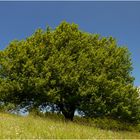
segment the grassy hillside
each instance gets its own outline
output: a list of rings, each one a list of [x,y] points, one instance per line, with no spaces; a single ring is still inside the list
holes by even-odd
[[[128,131],[105,130],[97,127],[93,125],[86,125],[85,126],[84,121],[79,121],[79,122],[75,120],[75,122],[65,122],[64,120],[60,119],[55,119],[52,117],[46,117],[32,116],[28,116],[24,117],[12,115],[8,114],[0,113],[0,139],[4,138],[8,139],[9,138],[20,138],[18,139],[25,138],[29,138],[27,139],[33,138],[31,139],[40,138],[50,138],[54,139],[57,138],[62,139],[62,138],[66,139],[71,138],[71,139],[96,138],[108,138],[119,139],[126,138],[133,139],[131,138],[139,139],[140,137],[140,133],[135,131],[132,132]]]

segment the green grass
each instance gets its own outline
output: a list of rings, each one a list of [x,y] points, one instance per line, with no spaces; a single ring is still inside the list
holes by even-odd
[[[129,139],[139,139],[140,137],[140,133],[136,131],[123,131],[109,130],[101,129],[100,126],[101,125],[98,120],[87,121],[83,119],[84,120],[75,118],[74,122],[65,122],[61,116],[60,119],[54,115],[49,115],[46,117],[32,116],[28,116],[24,117],[13,115],[8,114],[0,113],[0,139],[17,139],[15,138],[22,139],[20,138],[29,139],[36,139],[34,138],[41,139],[50,139],[48,138],[55,139],[82,139],[90,139],[97,138],[102,139],[100,138],[106,139],[104,138],[111,139]],[[106,122],[103,123],[106,124]]]

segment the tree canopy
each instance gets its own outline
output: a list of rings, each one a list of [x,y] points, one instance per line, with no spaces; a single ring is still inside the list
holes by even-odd
[[[0,101],[4,103],[12,103],[16,105],[24,107],[27,106],[37,107],[42,106],[52,105],[54,110],[61,112],[66,118],[72,120],[74,115],[75,110],[84,113],[85,116],[90,117],[94,117],[109,116],[130,121],[135,121],[139,120],[140,114],[139,106],[140,106],[139,96],[137,90],[133,85],[134,78],[131,76],[132,68],[130,53],[126,47],[118,46],[116,40],[112,37],[102,37],[97,34],[92,34],[85,32],[79,30],[78,25],[74,24],[75,23],[70,24],[66,22],[63,22],[53,30],[49,26],[45,31],[38,29],[32,36],[20,41],[12,41],[5,49],[0,52]]]

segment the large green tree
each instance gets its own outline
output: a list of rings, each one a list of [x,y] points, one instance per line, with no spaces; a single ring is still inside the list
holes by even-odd
[[[11,102],[17,105],[25,106],[28,105],[32,105],[32,107],[37,107],[41,105],[47,105],[47,103],[57,106],[57,109],[62,112],[66,119],[72,120],[76,109],[83,112],[87,116],[91,117],[104,116],[112,116],[124,119],[133,120],[139,120],[139,103],[138,94],[133,85],[134,78],[131,75],[132,65],[128,49],[117,45],[116,40],[111,37],[107,38],[101,37],[99,35],[86,33],[79,30],[77,24],[70,24],[66,22],[62,22],[56,29],[52,30],[48,27],[46,31],[38,30],[30,37],[25,40],[11,42],[7,48],[0,52],[0,98],[2,102]]]

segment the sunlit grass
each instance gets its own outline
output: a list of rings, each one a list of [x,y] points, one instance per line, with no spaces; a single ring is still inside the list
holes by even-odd
[[[22,139],[20,138],[29,139],[50,139],[48,138],[55,139],[69,139],[67,138],[74,139],[88,139],[99,138],[99,139],[103,138],[121,139],[125,138],[125,139],[129,138],[130,139],[134,139],[132,138],[139,139],[140,137],[140,132],[118,131],[105,130],[92,126],[87,126],[79,123],[71,122],[65,122],[64,120],[54,119],[36,116],[28,116],[24,117],[6,114],[0,113],[0,138],[3,139],[17,139],[15,138]]]

